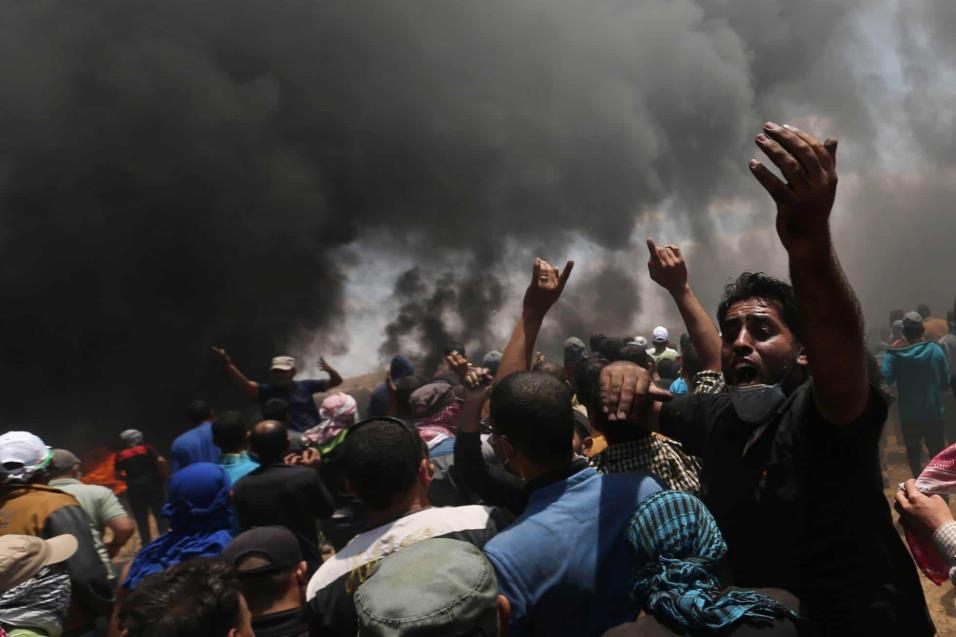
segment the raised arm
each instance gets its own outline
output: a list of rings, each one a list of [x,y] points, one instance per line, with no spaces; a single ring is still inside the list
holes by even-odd
[[[559,272],[557,268],[537,257],[533,267],[532,280],[527,289],[524,296],[521,314],[508,344],[503,352],[496,379],[503,378],[511,373],[530,369],[533,355],[535,342],[543,320],[548,311],[559,298],[566,284],[574,265],[573,261],[568,261],[563,271]]]
[[[321,356],[318,363],[319,370],[326,372],[329,376],[327,387],[330,389],[338,386],[343,383],[343,379],[339,372],[335,369]]]
[[[259,383],[250,380],[232,363],[231,359],[224,349],[219,347],[212,347],[212,351],[217,355],[224,366],[226,372],[235,384],[249,397],[253,399],[257,399],[259,395]]]
[[[827,422],[836,425],[849,424],[864,412],[869,396],[862,317],[857,299],[842,270],[831,239],[829,219],[836,192],[837,180],[835,161],[837,142],[831,138],[822,143],[806,132],[768,122],[755,140],[758,146],[780,170],[787,182],[783,182],[756,159],[751,160],[750,169],[777,204],[776,230],[788,254],[791,278],[799,303],[802,322],[806,328],[803,340],[813,381],[814,400],[820,413]]]
[[[673,245],[659,247],[648,237],[647,242],[649,253],[648,269],[651,279],[666,290],[673,298],[681,315],[691,341],[701,361],[702,369],[719,371],[721,367],[721,343],[719,333],[689,284],[686,264],[678,247]]]

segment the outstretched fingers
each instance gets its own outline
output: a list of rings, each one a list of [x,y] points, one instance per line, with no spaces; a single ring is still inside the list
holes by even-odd
[[[563,290],[570,276],[574,266],[574,260],[568,260],[558,280],[559,290]]]
[[[754,176],[777,203],[791,203],[794,198],[792,192],[784,182],[783,182],[764,165],[756,159],[751,159],[749,163],[749,167]]]

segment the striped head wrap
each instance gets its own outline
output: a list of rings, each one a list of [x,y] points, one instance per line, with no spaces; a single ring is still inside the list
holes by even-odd
[[[727,546],[712,515],[698,498],[685,492],[663,491],[648,498],[639,505],[627,528],[626,537],[636,555],[639,566],[635,569],[632,593],[644,610],[660,621],[678,626],[683,630],[721,629],[745,618],[768,621],[794,614],[780,603],[758,592],[736,590],[721,592],[721,585],[712,570],[727,552]]]

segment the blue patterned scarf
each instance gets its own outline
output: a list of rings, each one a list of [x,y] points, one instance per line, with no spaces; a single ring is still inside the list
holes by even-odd
[[[192,558],[218,556],[231,539],[230,482],[228,475],[222,467],[209,463],[195,463],[184,468],[173,476],[169,484],[169,498],[162,510],[162,515],[170,519],[170,531],[160,536],[143,548],[132,562],[128,576],[122,585],[128,589],[134,588],[142,578]]]
[[[713,517],[701,501],[688,493],[664,490],[641,502],[627,527],[627,539],[636,555],[639,566],[635,569],[632,592],[645,611],[661,621],[678,626],[683,630],[720,629],[746,618],[766,622],[795,614],[778,602],[758,592],[733,590],[722,593],[719,580],[713,573],[713,568],[726,553],[727,546]]]

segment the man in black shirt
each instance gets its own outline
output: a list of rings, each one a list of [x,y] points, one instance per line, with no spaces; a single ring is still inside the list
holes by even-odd
[[[809,615],[826,635],[881,634],[922,636],[934,633],[914,566],[894,528],[882,489],[877,447],[887,408],[867,373],[861,313],[856,298],[842,271],[831,242],[828,219],[836,191],[835,140],[822,143],[803,131],[767,123],[755,142],[780,169],[788,183],[783,183],[755,159],[750,170],[777,202],[777,231],[788,254],[793,287],[762,274],[745,273],[728,286],[717,313],[722,335],[722,368],[731,389],[727,394],[685,396],[660,406],[671,395],[654,387],[645,369],[627,363],[611,365],[601,373],[607,418],[624,420],[636,412],[685,445],[686,452],[703,456],[703,496],[725,536],[736,585],[786,588],[802,599]]]
[[[288,448],[288,437],[285,425],[276,421],[262,421],[254,427],[250,437],[250,450],[257,455],[261,466],[240,479],[234,486],[233,502],[242,530],[256,526],[283,525],[296,534],[310,570],[314,570],[322,562],[318,545],[318,532],[317,519],[328,519],[334,510],[333,500],[314,468],[283,464],[283,458]]]
[[[249,530],[235,537],[223,551],[221,559],[236,568],[242,591],[252,615],[252,627],[256,637],[307,637],[309,633],[308,618],[305,607],[305,589],[307,581],[307,565],[303,558],[296,536],[283,526],[264,526]]]

